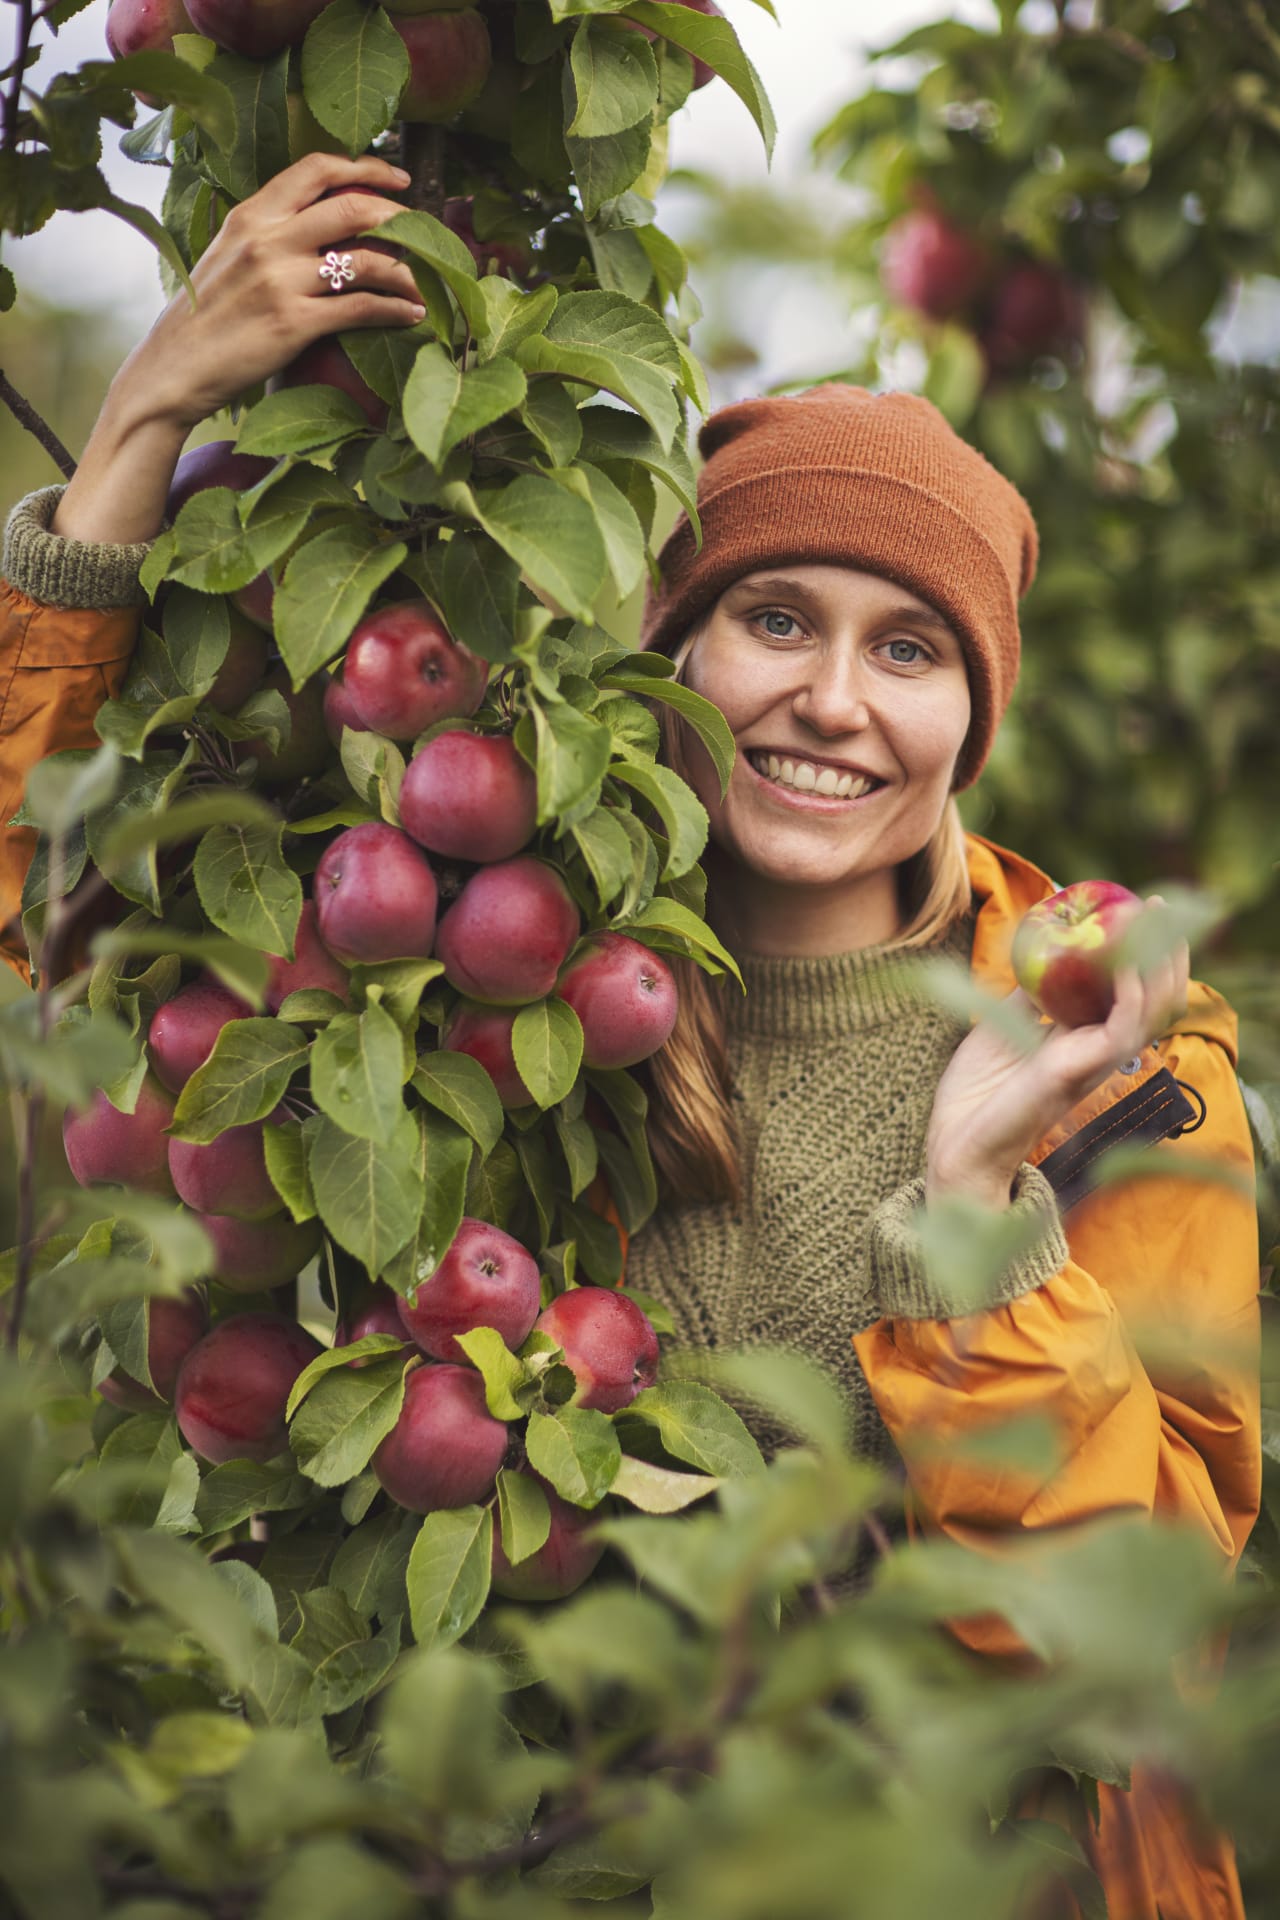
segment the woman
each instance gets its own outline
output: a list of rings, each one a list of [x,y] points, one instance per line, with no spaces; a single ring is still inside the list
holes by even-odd
[[[700,549],[683,522],[667,543],[645,637],[679,656],[683,678],[723,709],[740,750],[724,800],[696,741],[669,738],[711,816],[710,912],[741,955],[751,991],[743,1003],[694,987],[670,1047],[655,1063],[654,1137],[668,1193],[630,1255],[630,1284],[668,1298],[682,1335],[696,1345],[783,1339],[821,1359],[848,1385],[860,1451],[905,1462],[914,1524],[992,1551],[1089,1516],[1141,1511],[1194,1525],[1233,1567],[1257,1509],[1256,1248],[1252,1210],[1237,1190],[1165,1177],[1083,1198],[1095,1153],[1114,1142],[1171,1139],[1194,1111],[1176,1081],[1196,1087],[1206,1110],[1193,1150],[1247,1173],[1252,1153],[1234,1076],[1234,1019],[1215,994],[1187,982],[1186,952],[1120,982],[1105,1025],[1048,1033],[1030,1057],[922,1002],[891,964],[901,949],[952,955],[991,992],[1008,994],[1012,928],[1052,884],[1026,861],[960,831],[952,794],[978,775],[1017,675],[1017,601],[1034,574],[1037,536],[1024,501],[920,399],[829,388],[727,409],[704,428]],[[9,525],[0,655],[0,820],[14,812],[27,770],[46,750],[93,743],[92,712],[120,684],[136,630],[137,567],[161,523],[169,476],[189,427],[334,325],[315,267],[317,247],[340,244],[392,209],[324,190],[403,184],[384,163],[312,156],[235,212],[196,272],[199,308],[177,299],[118,375],[73,483],[23,501]],[[1232,1920],[1243,1913],[1229,1842],[1199,1828],[1175,1784],[1138,1770],[1131,1795],[1102,1788],[1100,1830],[1084,1831],[1117,1920]],[[957,1297],[921,1258],[919,1216],[953,1196],[1018,1216],[1021,1250],[978,1296]],[[1055,1422],[1062,1454],[1052,1473],[986,1475],[952,1439],[1028,1411]],[[342,324],[412,324],[421,314],[408,270],[382,254],[356,251],[360,296],[345,295]],[[1185,1374],[1143,1368],[1129,1330],[1156,1316],[1204,1342],[1237,1341],[1241,1358]],[[977,1653],[1026,1658],[1004,1623],[987,1616],[953,1629]],[[15,908],[23,847],[17,830],[0,915]]]

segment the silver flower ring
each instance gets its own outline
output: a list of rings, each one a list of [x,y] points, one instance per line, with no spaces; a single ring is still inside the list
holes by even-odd
[[[330,290],[336,293],[344,292],[344,283],[353,282],[356,278],[352,254],[329,250],[318,268],[319,276],[329,282]]]

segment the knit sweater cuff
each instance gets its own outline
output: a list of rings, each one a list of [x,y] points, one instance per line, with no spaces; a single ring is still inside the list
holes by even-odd
[[[73,609],[107,609],[137,605],[143,598],[137,577],[152,543],[113,544],[81,541],[54,534],[48,530],[65,488],[53,485],[25,496],[12,510],[5,529],[2,573],[15,588],[40,605]]]
[[[912,1319],[948,1319],[1006,1304],[1046,1283],[1067,1263],[1069,1253],[1051,1184],[1039,1170],[1025,1162],[1016,1176],[1010,1208],[998,1213],[974,1207],[971,1222],[948,1221],[943,1232],[932,1232],[924,1212],[925,1180],[921,1177],[896,1190],[871,1215],[869,1239],[871,1276],[881,1314]]]

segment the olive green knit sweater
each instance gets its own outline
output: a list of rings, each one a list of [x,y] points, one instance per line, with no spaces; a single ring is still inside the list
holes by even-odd
[[[672,1313],[678,1345],[698,1350],[770,1343],[800,1350],[830,1373],[848,1395],[854,1451],[883,1462],[894,1454],[851,1345],[851,1337],[884,1314],[944,1318],[957,1310],[924,1266],[913,1225],[923,1197],[926,1131],[937,1082],[964,1033],[964,1025],[932,1003],[879,948],[820,958],[745,958],[746,995],[725,994],[734,1112],[741,1146],[743,1200],[736,1204],[665,1203],[634,1241],[628,1257],[627,1286],[661,1300]],[[1026,1165],[1014,1188],[1014,1207],[1041,1220],[1033,1245],[993,1279],[982,1305],[999,1306],[1051,1278],[1068,1256],[1051,1191],[1045,1177]],[[947,956],[968,959],[971,924]],[[780,1438],[762,1422],[750,1421],[767,1449]]]

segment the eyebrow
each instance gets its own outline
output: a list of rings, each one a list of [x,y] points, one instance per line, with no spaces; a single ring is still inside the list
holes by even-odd
[[[727,591],[754,594],[779,594],[809,601],[813,599],[813,590],[803,582],[790,576],[769,574],[749,577],[733,583]],[[882,610],[877,619],[886,623],[900,621],[930,628],[954,637],[954,629],[944,616],[925,605],[905,602],[892,605]]]

